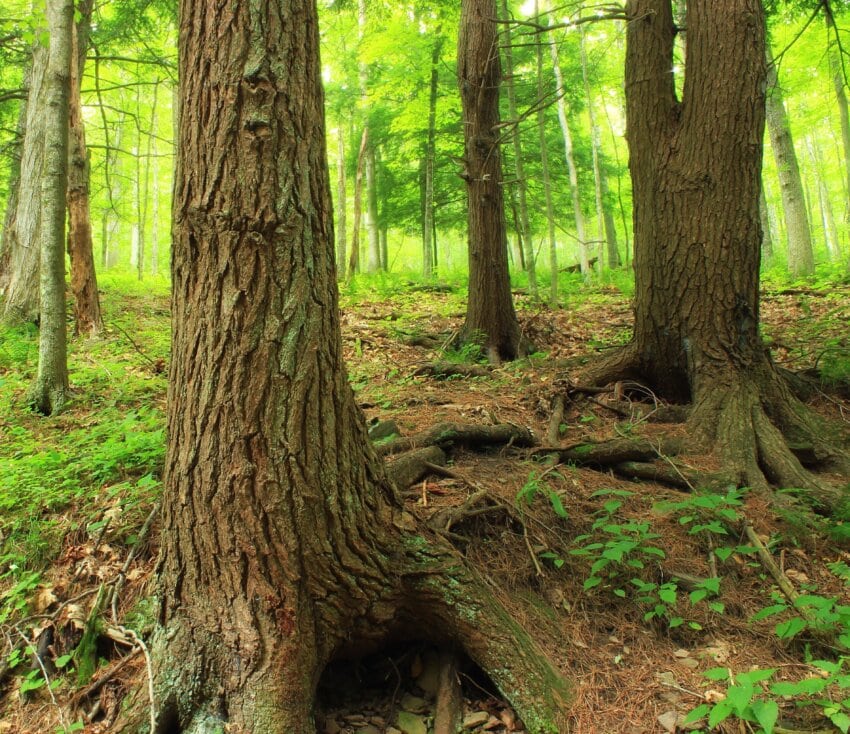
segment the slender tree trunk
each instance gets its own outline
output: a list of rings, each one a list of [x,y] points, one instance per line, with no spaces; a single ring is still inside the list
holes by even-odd
[[[462,340],[482,345],[492,362],[514,359],[521,354],[520,331],[511,295],[507,256],[507,243],[499,137],[499,86],[501,74],[496,29],[495,0],[462,0],[458,48],[458,77],[463,113],[468,213],[469,292],[466,320],[462,330]]]
[[[339,125],[337,139],[337,203],[336,207],[337,217],[337,248],[336,252],[337,278],[344,278],[346,270],[347,236],[347,191],[345,150],[343,126]]]
[[[771,259],[774,253],[773,238],[769,211],[764,189],[763,185],[760,189],[759,210],[760,220],[762,231],[762,254],[764,259]]]
[[[572,137],[567,116],[564,82],[556,45],[547,38],[546,42],[549,46],[556,83],[556,91],[558,118],[564,142],[565,158],[569,174],[570,190],[579,248],[579,259],[582,274],[588,279],[591,273],[588,254],[586,230],[584,217],[581,204],[581,195],[577,169],[573,152],[573,146]],[[548,10],[548,5],[544,3],[544,10]],[[547,23],[551,22],[550,18]]]
[[[81,81],[88,44],[92,7],[92,0],[86,0],[77,3],[77,19],[72,28],[72,42],[69,99],[69,120],[68,203],[68,241],[67,246],[70,262],[70,283],[74,298],[74,333],[94,336],[103,329],[94,260],[89,188],[90,180],[90,169],[85,140],[85,128],[82,116]]]
[[[599,127],[596,118],[594,106],[594,101],[589,81],[584,27],[580,26],[580,56],[583,80],[591,134],[591,144],[597,224],[597,255],[598,267],[600,272],[607,253],[607,264],[609,268],[615,268],[619,266],[619,258],[615,243],[612,248],[611,242],[606,235],[612,231],[608,226],[604,206],[603,177],[601,169],[600,152],[601,144]],[[612,249],[614,256],[612,261]]]
[[[565,683],[460,556],[441,541],[431,541],[404,508],[373,450],[344,370],[334,274],[332,221],[324,133],[316,3],[297,0],[213,5],[183,0],[180,21],[181,118],[174,215],[172,344],[161,558],[158,565],[158,618],[151,645],[154,664],[155,734],[223,731],[300,734],[316,731],[312,701],[322,669],[336,656],[379,645],[387,638],[438,637],[458,644],[509,694],[531,734],[563,732]],[[257,52],[264,62],[246,74],[245,57]],[[214,191],[207,186],[210,170],[218,170]]]
[[[538,290],[536,272],[536,260],[532,241],[527,198],[527,182],[520,133],[519,118],[514,79],[514,67],[510,31],[505,29],[504,57],[505,63],[504,81],[508,97],[508,109],[512,126],[511,135],[515,161],[516,187],[519,208],[518,235],[521,251],[520,261],[527,274],[530,294],[536,300],[538,296]],[[501,0],[501,12],[503,20],[508,20],[510,16],[506,0]]]
[[[37,372],[30,399],[38,411],[45,415],[55,414],[64,407],[68,385],[65,307],[65,219],[67,203],[69,115],[69,98],[72,60],[73,0],[48,0],[47,17],[50,36],[47,71],[45,78],[44,162],[41,184],[41,203],[43,219],[40,235],[40,294],[39,359]]]
[[[829,38],[829,50],[830,70],[835,91],[840,120],[841,135],[844,157],[845,181],[845,190],[850,196],[850,114],[846,91],[847,77],[850,72],[846,57],[842,56],[838,43],[837,28],[835,24],[831,1],[823,4]],[[850,222],[850,201],[845,206],[844,216],[846,221]]]
[[[825,179],[820,151],[811,136],[806,136],[806,143],[817,190],[819,210],[824,236],[824,240],[830,260],[836,261],[841,257],[839,239],[829,191]]]
[[[612,269],[620,267],[622,263],[619,251],[617,233],[613,215],[611,208],[608,204],[609,194],[607,176],[604,170],[600,166],[600,183],[603,205],[603,214],[605,237],[607,248],[607,259],[608,267]]]
[[[160,266],[159,237],[159,212],[160,208],[159,163],[158,135],[157,130],[158,126],[157,109],[155,105],[152,111],[150,150],[151,154],[151,190],[152,194],[151,203],[151,235],[150,239],[151,249],[151,273],[156,277],[159,273]]]
[[[551,183],[546,135],[545,107],[542,103],[545,97],[543,58],[543,34],[538,34],[536,50],[537,74],[537,121],[541,163],[541,177],[543,185],[549,250],[550,283],[549,294],[549,304],[551,308],[558,308],[558,268],[557,245],[555,230],[555,216],[552,198]],[[535,2],[535,15],[539,15],[539,7]]]
[[[27,109],[27,101],[26,97],[21,101],[15,133],[15,137],[10,157],[10,172],[8,186],[8,194],[2,231],[0,231],[0,299],[5,295],[12,273],[12,260],[14,235],[19,197],[21,170],[21,162],[26,129]],[[32,67],[30,62],[24,73],[24,87],[29,90]]]
[[[20,114],[25,117],[23,125],[24,133],[20,156],[20,172],[14,209],[8,208],[3,235],[3,269],[1,285],[3,290],[3,320],[8,322],[23,321],[34,322],[39,320],[39,267],[42,215],[41,188],[44,153],[44,128],[47,116],[44,86],[49,52],[39,43],[34,43],[29,77],[27,101]]]
[[[423,206],[423,276],[429,280],[434,274],[434,265],[432,255],[432,244],[434,237],[434,180],[436,137],[436,116],[438,96],[439,66],[443,43],[443,37],[438,27],[436,32],[437,37],[432,50],[432,58],[429,91],[429,107],[425,163],[424,199]]]
[[[790,129],[790,125],[769,46],[767,46],[766,55],[768,66],[768,92],[766,106],[767,123],[780,183],[787,236],[788,267],[794,277],[811,275],[814,271],[814,259],[804,191]]]
[[[377,169],[375,149],[370,140],[365,153],[365,169],[366,195],[365,225],[368,245],[367,272],[372,273],[378,272],[382,267],[381,260],[380,231],[378,213],[377,186]]]
[[[351,250],[348,271],[350,277],[359,272],[360,254],[360,225],[362,209],[362,185],[365,154],[368,146],[368,127],[364,127],[358,154],[356,171],[355,175],[353,225],[351,243]]]

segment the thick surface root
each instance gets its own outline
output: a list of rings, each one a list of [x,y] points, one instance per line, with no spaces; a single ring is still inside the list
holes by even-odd
[[[843,493],[815,475],[802,463],[801,459],[812,467],[824,467],[848,473],[850,464],[844,452],[837,450],[836,435],[831,435],[824,421],[797,398],[779,371],[766,358],[764,363],[747,371],[721,370],[707,371],[692,382],[699,385],[688,421],[692,434],[703,445],[716,447],[723,462],[723,470],[731,483],[765,491],[772,485],[781,488],[802,490],[814,505],[829,512],[843,500]],[[593,367],[583,377],[583,384],[602,385],[617,380],[640,377],[641,372],[637,349],[632,345],[627,345]],[[646,461],[648,457],[629,457],[627,461]]]

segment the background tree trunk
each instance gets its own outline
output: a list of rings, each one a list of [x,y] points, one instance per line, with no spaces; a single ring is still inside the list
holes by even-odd
[[[342,123],[339,124],[337,139],[337,200],[336,204],[337,220],[337,248],[336,252],[337,278],[344,278],[346,271],[347,236],[346,232],[347,224],[347,193],[344,130]]]
[[[846,78],[848,63],[842,56],[838,41],[838,31],[835,24],[832,5],[829,1],[822,5],[826,19],[827,31],[830,36],[829,41],[829,62],[839,113],[845,172],[845,192],[850,198],[850,114],[846,92]],[[846,204],[844,215],[846,221],[850,222],[850,201]]]
[[[41,179],[44,157],[44,128],[47,115],[44,87],[48,60],[48,50],[35,42],[29,77],[27,101],[20,114],[25,118],[15,210],[7,213],[3,238],[4,253],[2,283],[4,294],[3,321],[39,321],[39,257],[42,215],[41,198]]]
[[[501,160],[499,144],[499,88],[501,73],[495,21],[496,15],[495,0],[462,0],[458,45],[458,78],[462,103],[468,207],[469,267],[469,292],[466,320],[462,330],[462,340],[481,344],[491,361],[512,360],[520,354],[520,331],[512,300],[508,267],[506,227],[503,199]]]
[[[578,242],[579,260],[582,274],[589,280],[591,273],[588,252],[585,222],[581,204],[581,195],[578,177],[578,172],[573,152],[573,142],[566,110],[565,91],[563,77],[556,47],[547,34],[546,42],[549,47],[556,84],[556,93],[558,117],[564,143],[565,158],[569,174],[570,190]],[[544,11],[549,7],[544,1]],[[547,19],[547,23],[551,23],[551,19]]]
[[[587,58],[584,28],[582,25],[579,30],[580,34],[580,56],[583,80],[591,137],[591,145],[597,224],[597,253],[598,269],[601,273],[604,262],[610,268],[615,268],[619,266],[619,256],[616,244],[616,234],[613,228],[613,219],[610,215],[606,218],[604,199],[605,187],[601,166],[601,148],[600,133],[594,107],[594,100],[589,81]]]
[[[37,374],[32,388],[31,399],[37,410],[45,415],[57,414],[64,406],[68,384],[66,342],[65,299],[65,224],[68,179],[69,97],[72,64],[73,0],[49,0],[47,4],[48,27],[50,35],[47,70],[45,78],[44,165],[41,175],[41,204],[43,215],[40,237],[40,299],[39,358]]]
[[[517,182],[516,188],[519,210],[518,225],[517,229],[521,256],[520,260],[527,273],[529,292],[533,299],[538,299],[538,290],[536,272],[536,259],[532,239],[527,200],[528,183],[526,178],[523,153],[520,134],[520,125],[514,80],[513,54],[511,44],[510,26],[506,26],[504,48],[505,72],[504,79],[508,97],[508,108],[512,127],[511,138],[514,155],[514,165]],[[501,18],[507,21],[510,17],[506,0],[502,0],[501,9]]]
[[[796,277],[809,275],[814,272],[813,250],[805,197],[796,154],[791,136],[790,125],[770,48],[766,45],[766,56],[768,64],[767,79],[768,91],[766,103],[767,124],[779,179],[786,225],[788,266],[792,275]]]
[[[74,299],[74,334],[95,335],[103,329],[94,262],[89,190],[90,186],[90,169],[85,140],[85,128],[82,116],[81,81],[88,44],[92,7],[91,0],[77,3],[77,19],[72,28],[71,71],[69,81],[69,149],[68,172],[68,241],[67,245],[70,261],[70,283]]]
[[[555,216],[552,198],[552,190],[546,134],[545,107],[544,102],[546,95],[544,80],[543,51],[544,38],[542,33],[537,35],[536,53],[537,73],[537,122],[541,164],[541,176],[543,187],[547,228],[550,273],[549,304],[551,308],[558,308],[558,281],[559,275],[558,268],[557,245],[555,230]],[[535,15],[539,16],[539,5],[535,2]],[[546,33],[546,44],[553,48]]]
[[[432,278],[434,274],[434,266],[432,248],[432,244],[434,237],[434,180],[436,133],[436,118],[439,76],[439,64],[444,40],[438,27],[437,32],[438,36],[432,51],[430,84],[429,89],[429,107],[427,136],[425,156],[425,172],[423,214],[423,274],[426,279]]]

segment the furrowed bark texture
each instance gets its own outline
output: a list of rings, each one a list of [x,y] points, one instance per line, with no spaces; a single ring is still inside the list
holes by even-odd
[[[467,342],[480,343],[494,361],[515,359],[520,353],[520,331],[511,296],[508,265],[506,225],[503,201],[503,185],[499,139],[499,88],[501,73],[495,20],[497,16],[494,0],[462,0],[458,47],[458,78],[463,110],[468,211],[469,293],[466,319],[461,336]]]
[[[764,60],[755,53],[763,40],[762,17],[756,0],[724,0],[716,10],[700,0],[688,4],[687,70],[682,101],[677,100],[670,68],[675,32],[669,0],[638,0],[629,4],[630,30],[627,58],[627,113],[634,198],[636,298],[636,322],[634,344],[642,373],[667,396],[682,401],[699,394],[708,375],[727,373],[764,356],[758,333],[758,274],[760,235],[758,203],[762,132],[764,123]]]
[[[633,0],[628,4],[629,22],[626,73],[627,121],[634,203],[636,298],[633,343],[589,371],[591,380],[602,383],[629,376],[645,380],[669,400],[694,403],[689,422],[696,434],[716,443],[726,461],[732,480],[749,486],[766,486],[766,479],[783,486],[806,487],[820,504],[831,504],[837,495],[806,472],[784,439],[809,445],[820,460],[839,460],[814,417],[793,396],[771,362],[759,335],[758,281],[761,238],[759,211],[761,151],[764,127],[765,56],[763,11],[759,0],[691,0],[687,5],[686,71],[682,101],[677,100],[671,69],[675,32],[670,0]]]
[[[564,682],[451,548],[416,532],[415,520],[404,512],[371,446],[342,364],[323,115],[316,9],[312,0],[263,0],[225,5],[185,0],[180,11],[180,123],[174,212],[173,331],[162,548],[158,571],[161,607],[153,644],[158,732],[315,732],[312,710],[316,684],[326,663],[337,653],[365,651],[390,635],[422,637],[423,629],[460,643],[513,700],[534,731],[556,732],[563,721]]]

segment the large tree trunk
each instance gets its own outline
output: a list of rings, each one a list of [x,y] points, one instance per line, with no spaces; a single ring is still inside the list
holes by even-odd
[[[496,16],[495,0],[463,0],[458,43],[458,78],[463,111],[463,124],[465,143],[465,172],[468,206],[469,293],[466,320],[462,330],[462,340],[481,344],[491,361],[512,360],[521,354],[520,331],[512,300],[508,267],[506,225],[503,200],[503,182],[499,141],[499,86],[501,75],[495,20]]]
[[[535,300],[538,295],[536,272],[536,259],[532,240],[527,199],[527,182],[520,133],[520,125],[514,80],[513,52],[511,45],[510,26],[506,26],[504,47],[505,73],[505,85],[508,96],[508,108],[512,127],[511,136],[514,156],[516,179],[516,188],[519,210],[517,233],[518,232],[520,261],[527,273],[530,294]],[[506,0],[502,0],[501,5],[502,20],[507,21],[510,17]]]
[[[38,411],[46,415],[56,414],[64,407],[68,382],[67,366],[65,304],[65,219],[67,202],[69,118],[69,96],[72,58],[73,0],[48,0],[47,17],[50,36],[47,71],[45,76],[44,165],[41,176],[41,193],[40,202],[43,214],[40,236],[40,315],[38,368],[30,399]]]
[[[765,84],[764,19],[760,0],[690,0],[687,5],[688,38],[683,99],[678,101],[670,72],[675,34],[670,0],[632,0],[628,5],[629,23],[626,76],[628,141],[634,194],[635,259],[635,331],[632,343],[590,373],[598,383],[628,375],[648,381],[662,396],[678,401],[692,401],[691,425],[696,436],[717,442],[733,480],[749,486],[766,486],[765,476],[784,486],[807,487],[826,504],[836,496],[807,473],[782,439],[782,430],[795,440],[811,445],[820,458],[830,458],[831,451],[808,412],[791,394],[770,361],[759,334],[759,267],[761,238],[759,196]]]
[[[513,700],[531,732],[562,732],[564,683],[484,586],[449,547],[429,538],[404,511],[370,444],[343,367],[333,252],[334,243],[324,133],[317,13],[313,0],[223,4],[184,0],[180,13],[180,64],[181,116],[174,212],[173,337],[161,558],[158,567],[160,611],[153,642],[157,732],[314,732],[313,698],[323,667],[338,653],[368,649],[390,635],[456,640]]]
[[[89,35],[92,7],[92,0],[86,0],[77,5],[78,20],[73,24],[69,100],[68,223],[68,250],[70,261],[70,282],[74,300],[74,333],[92,335],[99,333],[103,327],[94,262],[89,190],[90,170],[86,146],[80,87]]]
[[[39,321],[39,247],[42,217],[41,198],[41,178],[44,156],[44,129],[46,118],[44,85],[49,52],[39,43],[34,43],[32,62],[30,69],[27,101],[20,111],[23,118],[23,139],[20,156],[20,171],[14,209],[10,206],[6,216],[3,237],[3,270],[0,274],[0,287],[3,293],[3,321]]]
[[[790,125],[770,48],[766,45],[766,57],[768,62],[766,112],[768,129],[779,179],[786,225],[788,266],[794,277],[809,275],[814,272],[814,261],[810,227],[801,175],[790,129]]]

